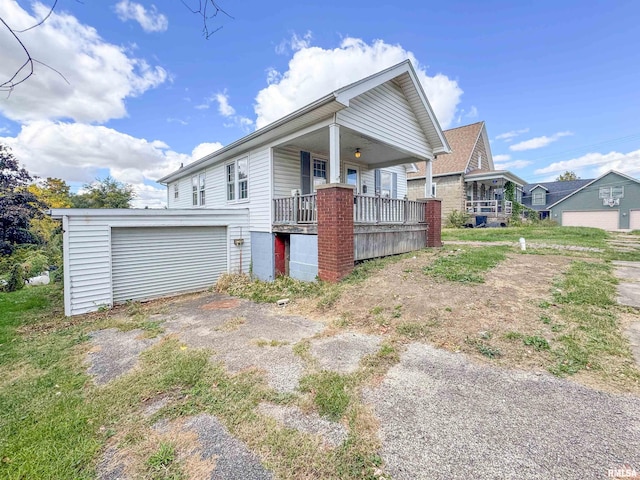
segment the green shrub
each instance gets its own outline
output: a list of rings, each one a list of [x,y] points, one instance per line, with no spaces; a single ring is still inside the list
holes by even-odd
[[[457,210],[452,210],[447,217],[447,227],[456,228],[462,228],[469,223],[469,215],[465,212],[461,212]]]
[[[13,292],[22,289],[24,286],[24,271],[22,265],[15,263],[11,268],[7,282],[3,289],[7,292]]]
[[[39,275],[48,270],[49,264],[49,260],[42,250],[37,250],[29,253],[22,265],[24,268],[25,273],[28,278]]]

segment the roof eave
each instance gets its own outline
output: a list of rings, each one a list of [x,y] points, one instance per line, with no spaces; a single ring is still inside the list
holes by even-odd
[[[182,177],[187,173],[203,166],[203,164],[214,163],[224,157],[231,154],[245,144],[271,132],[302,116],[311,112],[314,110],[337,100],[335,91],[310,104],[297,110],[286,116],[269,124],[212,153],[192,163],[161,178],[157,182],[161,184],[166,184],[175,179]],[[286,132],[281,133],[286,135]]]

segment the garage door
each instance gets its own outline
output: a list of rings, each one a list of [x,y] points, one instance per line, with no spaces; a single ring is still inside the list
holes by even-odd
[[[562,226],[581,226],[599,228],[607,230],[615,230],[619,228],[619,210],[603,210],[599,211],[564,211],[562,214]]]
[[[179,293],[207,288],[216,282],[219,276],[227,270],[227,254],[226,227],[137,227],[135,228],[112,228],[111,238],[113,299],[114,303],[121,303],[128,300],[144,300]]]
[[[632,210],[629,212],[630,222],[629,228],[633,230],[640,230],[640,210]]]

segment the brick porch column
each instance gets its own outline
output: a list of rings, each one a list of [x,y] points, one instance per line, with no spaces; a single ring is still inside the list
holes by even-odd
[[[352,271],[354,267],[354,187],[350,185],[340,184],[317,185],[317,213],[318,247],[318,276],[322,281],[338,282]]]
[[[430,199],[426,199],[425,214],[425,220],[428,225],[427,240],[427,247],[442,247],[441,234],[442,223],[441,216],[441,199],[428,198]]]

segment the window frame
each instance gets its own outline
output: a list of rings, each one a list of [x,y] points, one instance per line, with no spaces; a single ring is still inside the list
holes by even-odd
[[[532,192],[532,205],[536,205],[537,206],[546,204],[546,193],[545,191],[540,189],[537,189]],[[541,201],[535,199],[540,195]]]
[[[191,177],[192,195],[192,206],[199,206],[198,201],[199,197],[198,190],[199,181],[198,179],[198,175],[194,175]]]
[[[174,200],[179,200],[179,182],[177,182],[173,184],[173,185],[174,197],[173,195]]]
[[[437,198],[437,185],[436,183],[432,181],[431,186],[431,192],[432,198]]]
[[[206,205],[206,172],[204,172],[198,175],[199,198],[199,206],[203,206]]]
[[[327,160],[313,156],[311,158],[311,173],[310,177],[311,183],[311,191],[315,193],[317,185],[323,185],[327,183],[328,169],[328,164]],[[324,175],[317,176],[316,172]],[[318,166],[317,168],[316,163]]]
[[[249,201],[249,156],[243,156],[225,164],[226,195],[227,203],[241,203]],[[241,164],[245,165],[245,171],[244,178],[240,177]]]
[[[599,187],[599,199],[606,199],[613,198],[615,199],[624,198],[624,185],[616,185],[614,186],[603,186]],[[619,193],[614,193],[614,190],[619,190]],[[602,194],[605,193],[605,195]]]
[[[386,170],[380,169],[380,196],[384,198],[392,198],[393,192],[393,172]],[[385,189],[385,184],[384,177],[388,175],[388,182],[389,190]]]

